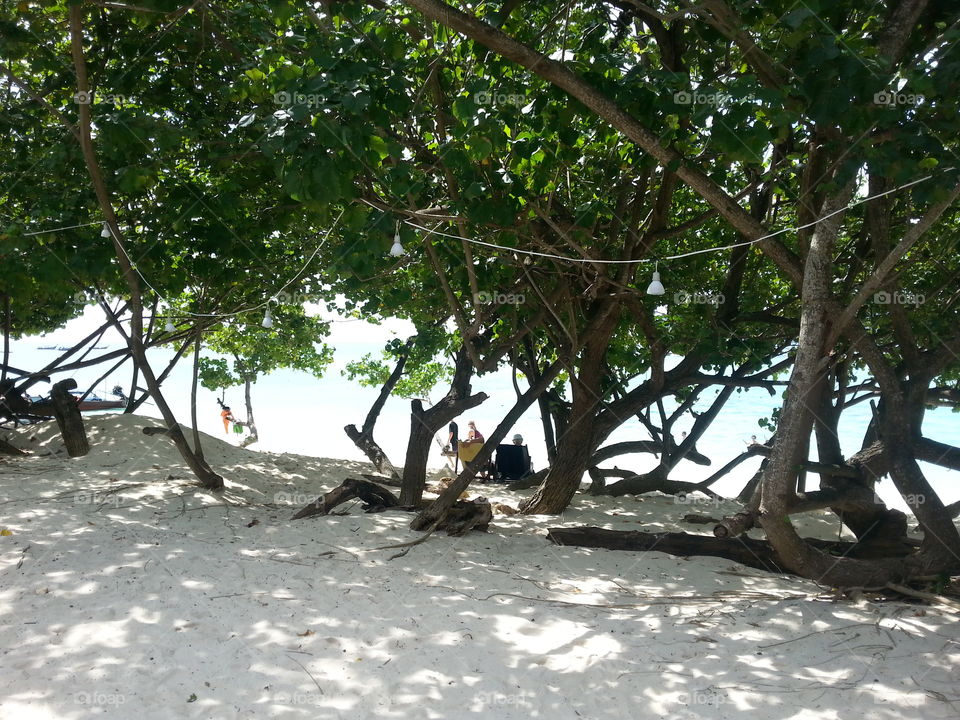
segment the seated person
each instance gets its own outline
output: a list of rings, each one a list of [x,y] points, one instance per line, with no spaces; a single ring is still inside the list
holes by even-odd
[[[477,430],[475,422],[471,420],[468,423],[468,429],[467,438],[461,442],[467,444],[476,443],[481,445],[484,441],[482,434]]]

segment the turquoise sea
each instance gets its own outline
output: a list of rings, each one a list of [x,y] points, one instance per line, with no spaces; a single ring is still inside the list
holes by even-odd
[[[373,325],[360,321],[333,322],[330,343],[336,348],[334,363],[321,380],[297,371],[279,371],[259,379],[252,390],[254,410],[261,441],[250,449],[356,460],[365,459],[342,431],[345,424],[361,425],[379,390],[359,386],[339,374],[346,363],[370,353],[377,355],[387,340],[409,334],[403,323]],[[734,394],[697,448],[713,460],[709,468],[683,461],[674,471],[673,479],[695,481],[705,478],[742,451],[753,435],[763,442],[769,434],[758,425],[758,419],[769,416],[780,400],[760,388]],[[11,365],[28,369],[38,369],[57,357],[57,351],[39,348],[68,346],[98,324],[98,314],[91,309],[81,318],[54,333],[11,342]],[[512,405],[515,395],[509,372],[501,371],[475,379],[473,389],[487,393],[490,399],[461,419],[461,428],[472,418],[482,432],[489,434]],[[409,400],[390,398],[379,419],[374,436],[394,463],[402,465],[410,423]],[[190,359],[182,360],[164,385],[166,396],[182,424],[189,425]],[[924,429],[926,437],[955,444],[960,436],[960,415],[940,407],[927,413]],[[219,394],[200,388],[198,395],[198,424],[203,431],[235,444],[240,441],[232,434],[224,434],[216,400]],[[861,403],[845,413],[841,425],[841,440],[846,455],[858,451],[870,412],[869,404]],[[513,431],[521,433],[527,441],[535,468],[542,468],[546,455],[538,410],[534,406],[521,419]],[[957,472],[923,464],[928,477],[944,503],[960,500],[960,479]],[[756,469],[760,459],[751,458],[713,486],[720,495],[735,495]],[[647,432],[636,418],[631,418],[612,435],[609,442],[648,439]],[[128,362],[97,386],[96,392],[104,397],[115,384],[128,388],[132,370]],[[640,471],[653,467],[656,461],[648,455],[620,456],[606,465]],[[240,420],[244,417],[243,391],[240,387],[226,390],[225,400]],[[906,509],[889,479],[884,479],[877,491],[889,505]],[[106,368],[87,368],[72,375],[85,390]],[[149,354],[155,370],[161,370],[172,355],[172,350],[158,349]],[[106,336],[99,344],[112,349],[122,346],[117,336]],[[437,444],[432,466],[441,467],[444,462]],[[155,406],[145,405],[141,414],[158,417]],[[438,387],[428,400],[438,400],[446,391]],[[42,394],[48,386],[41,384],[33,387],[34,394]],[[689,429],[692,419],[676,427],[677,432]],[[816,476],[808,477],[808,490],[816,487]],[[700,405],[705,406],[713,396],[711,392]],[[437,438],[446,440],[445,430]]]

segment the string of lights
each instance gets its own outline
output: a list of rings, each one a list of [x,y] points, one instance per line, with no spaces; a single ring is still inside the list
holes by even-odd
[[[844,207],[802,225],[784,228],[757,238],[727,245],[704,248],[670,255],[628,260],[576,258],[550,253],[511,247],[431,229],[410,220],[403,220],[404,223],[427,234],[468,242],[472,244],[510,253],[551,259],[578,264],[607,264],[612,265],[635,264],[654,262],[655,268],[652,281],[646,290],[650,295],[662,295],[665,291],[659,277],[658,266],[659,261],[670,261],[713,252],[718,252],[751,245],[791,232],[795,232],[812,227],[829,218],[865,203],[909,188],[932,179],[934,175],[927,176],[899,185],[895,188],[858,199]],[[299,271],[272,293],[265,301],[228,313],[196,313],[183,310],[177,311],[177,316],[204,318],[230,318],[261,309],[266,308],[262,326],[271,328],[273,321],[270,306],[284,290],[301,277],[338,226],[344,213],[342,209],[331,227]],[[156,289],[142,273],[121,243],[117,243],[127,260],[142,281],[163,302],[170,308],[173,304]],[[87,227],[100,223],[92,222],[28,232],[23,236],[34,236]],[[400,242],[398,221],[393,243],[389,252],[389,256],[396,257],[406,254]],[[103,223],[102,237],[111,238],[112,232],[107,223]],[[388,208],[401,217],[406,212],[396,208]],[[168,318],[166,330],[176,330]],[[443,218],[438,224],[455,222],[449,218]]]
[[[902,190],[932,179],[932,174],[901,185],[895,188],[856,200],[848,205],[802,225],[780,229],[775,232],[750,240],[722,246],[709,247],[677,254],[630,260],[616,260],[577,258],[505,246],[494,243],[442,232],[435,229],[428,229],[409,220],[405,221],[407,225],[431,234],[472,243],[478,245],[512,253],[541,257],[579,264],[610,264],[614,265],[646,263],[680,259],[706,253],[717,252],[755,244],[784,234],[809,228],[833,216],[847,211],[859,205]]]

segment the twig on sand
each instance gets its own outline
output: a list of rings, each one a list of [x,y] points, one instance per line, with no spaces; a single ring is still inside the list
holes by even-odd
[[[856,623],[835,628],[827,628],[823,630],[815,631],[799,636],[782,641],[773,643],[758,645],[757,648],[765,649],[795,642],[816,635],[832,632],[837,632],[858,627],[877,627],[876,623]]]
[[[442,518],[434,522],[427,530],[424,535],[417,539],[409,542],[384,546],[375,548],[375,550],[406,548],[403,552],[392,555],[388,560],[396,559],[405,556],[413,546],[417,545],[426,541],[438,527]]]
[[[892,583],[887,583],[884,588],[889,589],[906,596],[927,601],[933,604],[942,605],[956,611],[960,611],[960,603],[948,599],[940,595],[916,590],[903,585]]]
[[[294,661],[308,675],[322,695],[325,694],[323,689],[317,680],[311,672],[301,663],[295,658],[288,654],[287,657]]]

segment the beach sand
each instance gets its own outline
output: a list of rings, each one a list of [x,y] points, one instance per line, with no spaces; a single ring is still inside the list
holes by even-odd
[[[750,569],[725,559],[556,547],[545,539],[548,527],[593,525],[615,529],[710,531],[679,520],[691,511],[718,516],[738,508],[735,503],[657,495],[612,499],[578,495],[563,517],[496,515],[489,531],[455,539],[437,533],[399,558],[381,546],[415,539],[407,512],[363,514],[356,503],[342,506],[349,514],[289,521],[294,511],[351,475],[370,470],[364,463],[248,451],[204,435],[206,459],[228,480],[223,494],[199,490],[168,439],[142,435],[143,417],[104,414],[86,421],[93,449],[85,458],[67,458],[53,422],[21,429],[10,439],[33,454],[23,458],[0,457],[0,527],[11,532],[0,538],[0,720],[227,718],[743,718],[932,718],[960,718],[960,626],[956,612],[944,606],[840,601],[814,583]],[[804,518],[802,534],[836,538],[839,523],[827,512]],[[469,492],[515,506],[523,493],[477,484]]]

